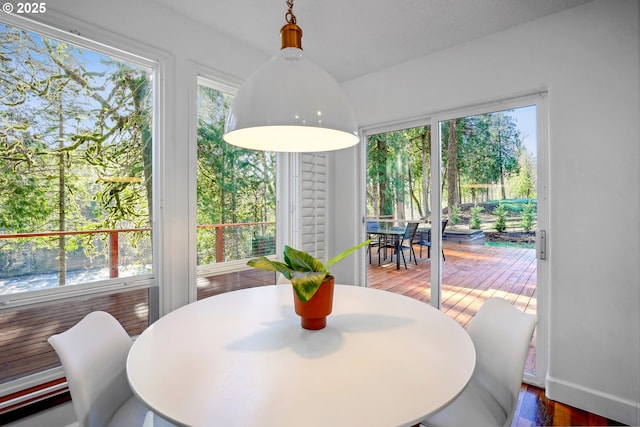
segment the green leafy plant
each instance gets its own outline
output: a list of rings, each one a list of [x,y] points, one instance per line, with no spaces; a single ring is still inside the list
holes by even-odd
[[[461,211],[459,205],[458,207],[457,205],[453,207],[451,211],[451,217],[450,219],[452,224],[455,225],[459,224],[460,220],[460,215]]]
[[[497,217],[495,225],[495,229],[499,232],[504,232],[506,229],[507,210],[503,203],[499,202],[497,207],[494,209],[494,213]]]
[[[479,214],[485,209],[481,206],[476,205],[470,208],[471,213],[470,228],[473,229],[480,229],[481,220]]]
[[[535,209],[533,204],[529,201],[522,207],[521,218],[521,223],[523,228],[526,232],[530,232],[533,228],[533,226],[535,215]]]
[[[280,272],[284,276],[291,282],[295,291],[302,302],[306,302],[311,299],[327,276],[330,276],[328,269],[333,265],[345,258],[355,251],[369,244],[372,240],[367,240],[342,252],[324,263],[306,252],[295,249],[289,246],[285,246],[284,253],[284,263],[282,262],[271,260],[265,257],[259,257],[249,260],[247,264],[252,267],[270,271]]]

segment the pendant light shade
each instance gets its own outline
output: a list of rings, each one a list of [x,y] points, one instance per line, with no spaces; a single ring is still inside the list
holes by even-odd
[[[282,50],[246,80],[235,97],[228,114],[223,139],[233,145],[258,150],[288,152],[311,152],[343,149],[357,144],[359,140],[356,120],[353,112],[339,85],[328,73],[304,57],[301,47],[301,30],[296,24],[290,8],[286,18],[290,23],[282,28]]]

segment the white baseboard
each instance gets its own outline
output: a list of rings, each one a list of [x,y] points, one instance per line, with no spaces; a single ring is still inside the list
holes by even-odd
[[[573,383],[561,380],[553,377],[547,376],[546,383],[546,394],[549,399],[559,402],[617,421],[630,426],[636,426],[640,425],[640,402],[631,401],[620,397],[589,388]]]

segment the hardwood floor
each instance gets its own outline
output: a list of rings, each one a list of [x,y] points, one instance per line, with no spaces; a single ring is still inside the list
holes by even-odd
[[[544,390],[530,385],[523,384],[514,416],[511,427],[564,426],[620,426],[624,425],[617,422],[567,405],[549,400],[544,394]],[[420,424],[412,427],[424,427],[424,425]]]
[[[548,399],[544,394],[544,390],[536,387],[523,384],[519,397],[518,404],[511,427],[554,426],[619,426],[624,425],[615,421]]]

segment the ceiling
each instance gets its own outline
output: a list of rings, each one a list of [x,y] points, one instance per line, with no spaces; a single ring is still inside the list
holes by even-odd
[[[341,82],[490,34],[591,1],[587,0],[294,0],[293,11],[303,32],[303,47],[306,56],[328,71],[337,80]],[[194,20],[201,22],[218,32],[271,56],[280,48],[280,27],[285,24],[286,0],[192,0],[188,1],[152,0]]]

